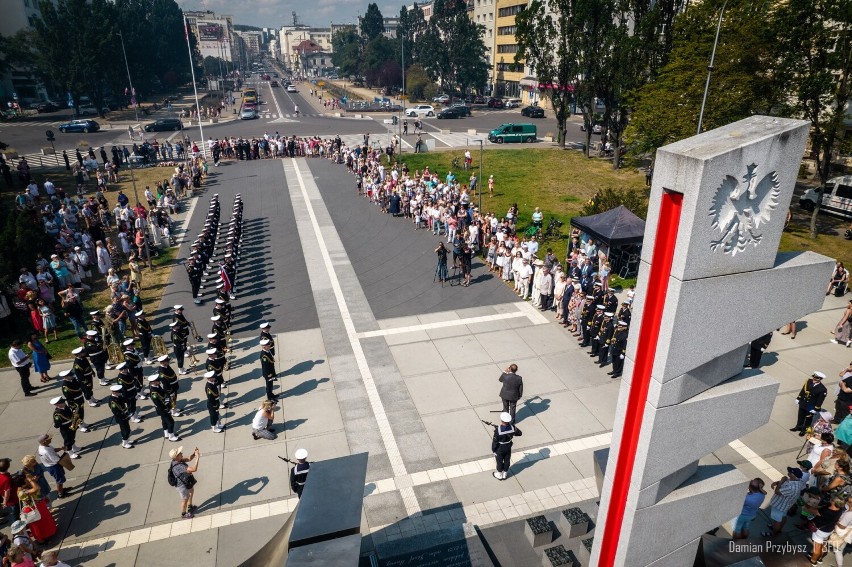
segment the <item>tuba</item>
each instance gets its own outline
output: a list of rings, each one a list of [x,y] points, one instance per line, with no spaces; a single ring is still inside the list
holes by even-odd
[[[72,414],[71,423],[69,427],[72,431],[76,431],[79,427],[82,422],[79,411],[75,409]]]
[[[108,353],[108,364],[113,367],[119,364],[124,361],[123,353],[120,345],[114,342],[113,342],[108,345],[107,349]]]
[[[151,344],[153,352],[156,358],[168,354],[167,348],[166,348],[163,337],[159,335],[154,335],[151,340]]]

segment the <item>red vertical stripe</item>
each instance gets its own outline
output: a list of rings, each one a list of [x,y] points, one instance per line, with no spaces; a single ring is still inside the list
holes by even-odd
[[[662,200],[649,277],[645,287],[646,298],[641,322],[631,385],[617,460],[613,473],[613,485],[611,490],[606,520],[602,538],[599,567],[613,567],[619,543],[626,505],[635,462],[636,454],[659,337],[661,319],[663,314],[682,208],[683,194],[663,190]]]

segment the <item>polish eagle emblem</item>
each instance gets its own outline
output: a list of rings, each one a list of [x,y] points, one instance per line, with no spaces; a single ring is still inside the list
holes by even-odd
[[[720,239],[711,241],[711,250],[722,248],[724,253],[733,256],[742,251],[750,244],[757,246],[762,239],[761,226],[769,222],[771,212],[779,205],[780,185],[775,171],[768,173],[758,182],[755,171],[758,166],[753,163],[747,166],[747,171],[741,182],[731,175],[726,175],[715,193],[709,215],[712,219],[712,228],[719,231],[721,235]]]

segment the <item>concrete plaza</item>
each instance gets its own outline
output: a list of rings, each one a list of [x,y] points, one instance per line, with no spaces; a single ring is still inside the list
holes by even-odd
[[[314,461],[365,451],[370,452],[364,507],[362,550],[386,558],[464,538],[464,524],[486,526],[575,503],[594,503],[598,495],[593,476],[592,450],[608,446],[619,387],[549,314],[537,311],[479,265],[470,289],[433,284],[435,237],[388,216],[355,195],[354,181],[344,168],[319,159],[231,163],[216,169],[188,224],[192,235],[201,225],[209,196],[218,191],[226,221],[234,193],[241,193],[246,204],[245,246],[234,309],[235,349],[228,379],[224,434],[212,433],[207,420],[201,371],[183,379],[179,405],[187,411],[177,420],[185,448],[199,447],[203,453],[196,491],[197,517],[180,520],[178,496],[165,480],[169,450],[176,445],[164,440],[151,406],[142,401],[146,421],[133,426],[134,450],[121,449],[118,431],[106,407],[88,410],[97,429],[77,437],[88,447],[69,476],[74,496],[58,502],[60,558],[72,565],[237,565],[262,546],[283,523],[297,501],[288,488],[286,464],[279,459],[304,446]],[[775,481],[793,460],[803,441],[787,429],[796,421],[793,400],[806,377],[817,368],[833,378],[849,361],[850,350],[827,342],[846,301],[830,296],[821,310],[800,322],[796,340],[776,333],[764,360],[764,369],[782,383],[770,423],[704,460],[737,464],[745,474]],[[28,399],[19,392],[15,371],[5,370],[0,398],[0,454],[14,459],[36,451],[36,436],[51,429],[49,399],[57,393],[56,385]],[[516,439],[511,476],[503,483],[492,478],[491,429],[479,420],[495,420],[500,407],[498,376],[513,361],[525,381],[525,398],[519,406],[518,425],[525,435]],[[253,441],[249,424],[264,391],[258,361],[257,322],[271,319],[277,336],[280,404],[276,417],[277,441]],[[175,269],[156,315],[157,329],[163,332],[173,303],[183,303],[202,334],[207,331],[211,305],[192,306],[183,268]]]

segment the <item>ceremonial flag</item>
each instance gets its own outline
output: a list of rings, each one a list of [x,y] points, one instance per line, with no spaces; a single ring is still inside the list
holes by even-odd
[[[232,283],[225,269],[224,265],[220,265],[220,269],[219,271],[221,280],[224,284],[224,288],[225,292],[230,293],[232,287]]]

